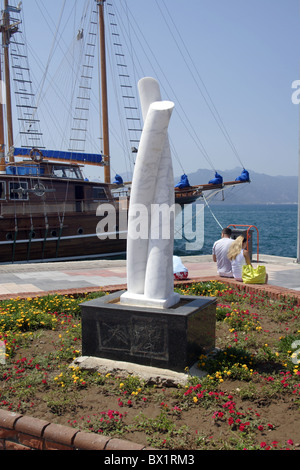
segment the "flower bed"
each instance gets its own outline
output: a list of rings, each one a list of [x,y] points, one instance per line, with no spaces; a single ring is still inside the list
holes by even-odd
[[[202,378],[190,376],[187,385],[164,388],[148,384],[133,376],[126,378],[70,367],[73,359],[81,355],[80,303],[91,297],[51,296],[4,301],[0,303],[0,369],[0,408],[97,434],[115,437],[161,449],[262,449],[297,449],[300,444],[299,409],[300,399],[300,375],[297,352],[300,348],[299,307],[290,299],[275,301],[262,291],[258,294],[241,292],[216,281],[208,281],[176,287],[183,294],[216,296],[218,300],[216,350],[213,354],[199,356],[198,367],[207,374]]]

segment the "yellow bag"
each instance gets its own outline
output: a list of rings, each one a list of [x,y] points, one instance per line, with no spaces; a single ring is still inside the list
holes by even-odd
[[[264,284],[266,281],[266,270],[265,266],[258,265],[256,268],[252,268],[254,267],[250,265],[243,265],[242,268],[242,278],[244,283],[249,284]]]

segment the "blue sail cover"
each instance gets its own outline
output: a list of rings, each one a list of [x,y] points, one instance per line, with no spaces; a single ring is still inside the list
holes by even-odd
[[[103,164],[103,156],[100,154],[96,154],[76,152],[72,152],[51,150],[44,150],[43,148],[42,153],[43,157],[51,159],[63,160],[66,161],[83,163],[90,164]],[[14,156],[30,156],[30,152],[36,149],[26,148],[14,148]]]
[[[177,188],[182,189],[190,186],[188,178],[186,174],[185,174],[181,176],[180,182],[176,185],[175,184],[175,188]]]
[[[208,182],[210,184],[222,184],[223,182],[223,177],[216,172],[215,173],[215,177]]]
[[[114,179],[113,184],[123,184],[123,180],[121,176],[117,174],[115,176],[115,181]]]
[[[244,170],[240,173],[242,174],[236,178],[235,181],[247,182],[250,181],[249,173],[246,169],[242,169]]]

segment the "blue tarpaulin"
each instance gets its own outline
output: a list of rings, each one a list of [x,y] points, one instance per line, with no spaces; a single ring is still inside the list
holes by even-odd
[[[115,176],[115,181],[114,179],[113,184],[123,184],[123,180],[121,176],[117,174]]]
[[[208,182],[210,184],[222,184],[223,182],[223,177],[216,172],[215,173],[215,177]]]
[[[176,188],[182,189],[190,186],[189,181],[187,175],[183,174],[185,175],[182,175],[180,181],[175,187]]]
[[[238,176],[235,180],[235,181],[239,181],[244,182],[250,181],[249,172],[246,170],[244,168],[240,176]]]

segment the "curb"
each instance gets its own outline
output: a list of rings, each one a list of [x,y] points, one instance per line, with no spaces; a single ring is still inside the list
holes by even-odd
[[[189,284],[196,282],[215,280],[228,285],[236,288],[240,291],[243,291],[247,293],[266,293],[271,299],[276,300],[294,300],[296,305],[300,305],[300,291],[286,288],[278,286],[267,284],[245,284],[239,281],[233,279],[216,276],[196,278],[189,280]],[[182,285],[183,281],[178,284]]]
[[[197,277],[190,279],[174,281],[174,287],[178,286],[189,285],[196,282],[217,281],[236,288],[241,291],[249,293],[260,293],[264,292],[268,294],[270,298],[275,300],[288,299],[293,299],[296,305],[300,305],[300,291],[268,284],[245,284],[230,278],[226,278],[218,276],[209,276],[207,277]],[[75,296],[97,292],[105,292],[112,293],[121,290],[126,290],[127,286],[126,284],[121,284],[119,285],[110,285],[106,286],[66,289],[52,291],[32,292],[13,294],[6,294],[0,295],[0,301],[19,298],[36,297],[43,297],[49,295],[71,295]]]
[[[81,431],[77,429],[62,425],[49,422],[41,419],[30,417],[0,409],[0,450],[92,450],[115,451],[124,450],[128,451],[155,450],[153,448],[116,438],[109,437]]]

